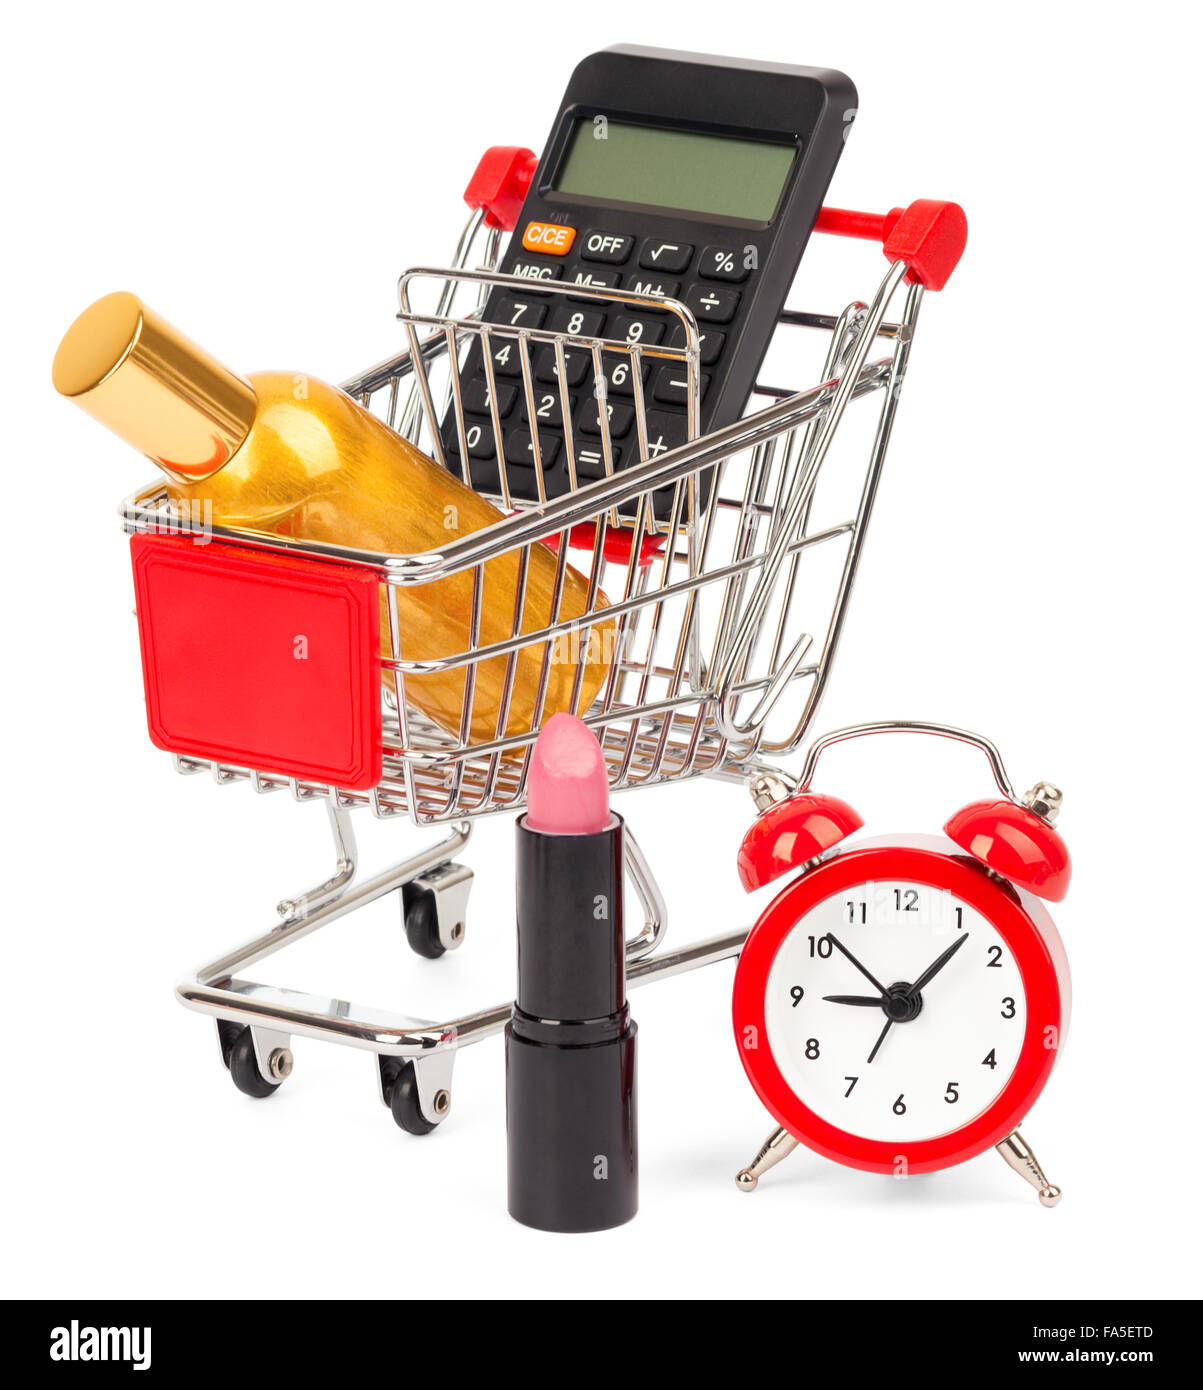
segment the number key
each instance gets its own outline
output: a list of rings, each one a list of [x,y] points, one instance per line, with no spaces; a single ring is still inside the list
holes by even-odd
[[[632,344],[651,345],[660,343],[665,333],[664,320],[647,317],[637,317],[625,314],[620,314],[615,316],[611,326],[609,337]]]
[[[582,402],[576,418],[577,429],[582,434],[596,437],[601,435],[599,404],[596,399],[591,398]],[[628,432],[633,421],[633,409],[627,405],[607,401],[607,408],[611,438],[620,438]]]
[[[542,390],[535,393],[535,413],[541,427],[550,426],[557,428],[562,428],[563,416],[560,394],[558,390],[552,391]]]
[[[565,349],[564,354],[566,384],[570,387],[579,386],[590,368],[591,356],[589,352],[581,349]],[[558,383],[558,366],[554,346],[549,344],[541,348],[534,357],[534,371],[536,379],[542,382]]]
[[[493,427],[488,421],[466,416],[464,422],[464,437],[470,457],[483,459],[492,458],[495,453]],[[460,451],[459,435],[453,413],[444,424],[444,444],[446,449],[457,455]]]
[[[492,412],[487,382],[485,377],[473,377],[463,390],[463,404],[465,411],[479,414],[488,415]],[[502,383],[497,387],[497,398],[498,416],[503,417],[508,415],[514,404],[517,394],[517,387]]]
[[[522,376],[521,354],[517,341],[512,338],[497,338],[492,340],[491,357],[495,375],[506,376]]]
[[[557,308],[551,317],[549,328],[554,331],[580,337],[596,337],[600,335],[606,323],[606,316],[602,313],[564,304]]]
[[[511,327],[536,328],[541,326],[547,314],[547,305],[543,303],[538,304],[506,296],[490,307],[486,321]]]
[[[606,378],[608,394],[630,397],[634,395],[634,359],[629,353],[603,353],[603,368]],[[649,363],[641,362],[642,379],[646,382],[649,372]]]

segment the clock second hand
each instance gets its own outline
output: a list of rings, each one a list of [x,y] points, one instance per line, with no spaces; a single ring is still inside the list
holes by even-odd
[[[887,1019],[887,1020],[881,1032],[868,1057],[866,1064],[871,1064],[890,1030],[893,1025],[894,1019]]]

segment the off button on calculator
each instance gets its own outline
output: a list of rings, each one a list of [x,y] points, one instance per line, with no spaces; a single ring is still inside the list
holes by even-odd
[[[634,242],[634,236],[623,235],[596,229],[589,229],[583,235],[581,250],[582,259],[594,262],[613,264],[622,264],[629,258]]]

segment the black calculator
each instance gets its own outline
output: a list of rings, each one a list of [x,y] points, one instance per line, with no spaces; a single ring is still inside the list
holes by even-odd
[[[687,440],[687,364],[651,355],[657,347],[684,348],[686,330],[678,317],[653,305],[634,309],[608,299],[539,290],[548,282],[676,299],[693,311],[700,332],[700,432],[728,424],[742,415],[850,128],[858,101],[853,83],[840,72],[621,45],[590,55],[574,70],[499,270],[530,284],[491,290],[482,316],[489,322],[641,345],[647,455],[652,458]],[[504,458],[511,497],[534,500],[541,495],[517,339],[493,336],[490,344],[501,436],[497,439],[480,341],[471,346],[461,372],[467,468],[452,409],[441,431],[448,464],[481,492],[499,491],[498,457]],[[606,475],[594,363],[589,349],[565,348],[566,417],[555,344],[529,341],[543,495],[551,499],[571,489],[564,435],[571,428],[577,479],[582,484]],[[630,353],[602,352],[613,470],[640,462]],[[656,497],[657,516],[667,516],[671,488]]]

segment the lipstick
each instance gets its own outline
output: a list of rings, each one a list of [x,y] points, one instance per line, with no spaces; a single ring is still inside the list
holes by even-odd
[[[523,1224],[548,1231],[577,1232],[607,1229],[629,1221],[638,1207],[635,1067],[637,1030],[626,999],[623,909],[623,820],[609,809],[607,768],[598,742],[579,719],[567,713],[555,715],[540,731],[530,762],[527,811],[516,824],[518,992],[506,1033],[508,1204],[510,1215]]]

